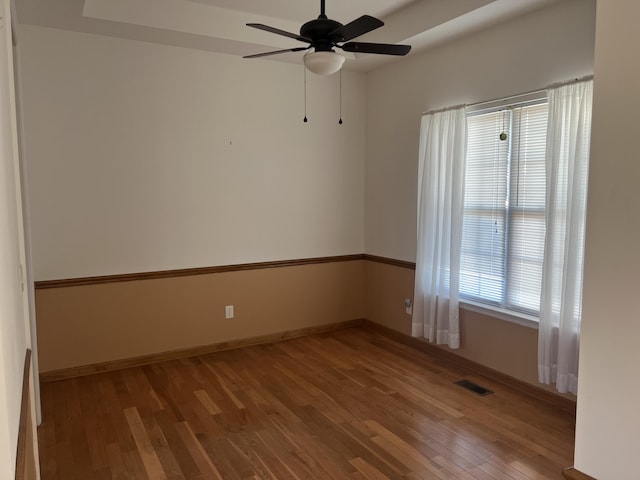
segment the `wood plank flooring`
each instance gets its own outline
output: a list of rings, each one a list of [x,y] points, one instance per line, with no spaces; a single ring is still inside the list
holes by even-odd
[[[573,463],[574,417],[487,379],[469,376],[435,357],[365,328],[351,328],[331,333],[54,382],[42,384],[43,422],[39,430],[41,467],[43,480],[134,479],[252,480],[269,479],[429,480],[434,479],[491,480],[562,479],[561,470]],[[495,392],[481,397],[452,383],[465,377]]]

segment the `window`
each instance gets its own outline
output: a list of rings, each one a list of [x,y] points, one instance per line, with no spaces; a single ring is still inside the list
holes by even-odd
[[[545,234],[545,158],[548,109],[546,99],[539,99],[528,103],[503,108],[498,111],[483,111],[468,114],[468,131],[460,276],[460,299],[535,316],[539,314]]]

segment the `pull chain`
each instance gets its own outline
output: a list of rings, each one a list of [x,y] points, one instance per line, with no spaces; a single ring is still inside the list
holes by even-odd
[[[303,121],[306,123],[308,122],[307,115],[307,77],[306,70],[307,70],[303,62],[304,80],[304,117]]]
[[[339,86],[339,109],[340,115],[339,122],[337,122],[341,125],[343,124],[342,115],[342,69],[340,69]]]

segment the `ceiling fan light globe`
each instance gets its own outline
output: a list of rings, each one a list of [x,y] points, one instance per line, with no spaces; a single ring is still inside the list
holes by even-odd
[[[338,72],[341,68],[345,60],[345,57],[333,51],[321,51],[319,52],[310,52],[304,55],[304,63],[306,68],[313,73],[320,75],[330,75]]]

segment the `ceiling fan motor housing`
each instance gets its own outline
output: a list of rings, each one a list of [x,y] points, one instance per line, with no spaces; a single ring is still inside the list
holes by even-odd
[[[343,38],[339,33],[331,35],[334,31],[343,26],[342,24],[336,21],[321,16],[317,19],[315,19],[303,24],[300,30],[300,36],[312,40],[311,45],[317,51],[332,51],[332,47],[338,42],[342,42]]]

